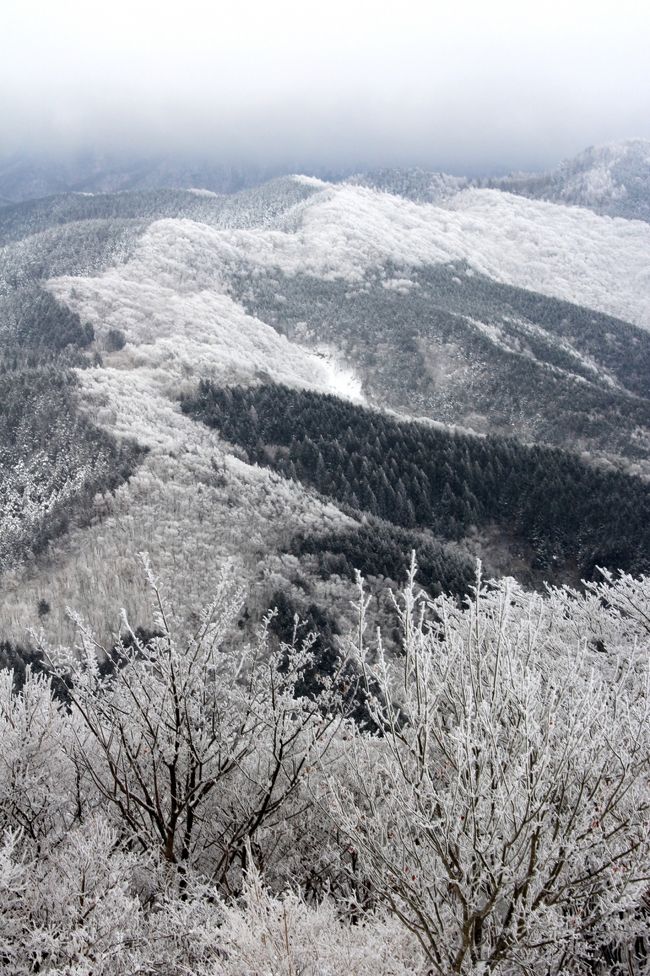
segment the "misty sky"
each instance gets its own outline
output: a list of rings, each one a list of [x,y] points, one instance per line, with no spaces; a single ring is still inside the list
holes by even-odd
[[[341,0],[295,2],[291,0],[178,0],[174,4],[137,0],[9,0],[0,18],[0,151],[79,149],[197,152],[266,163],[311,161],[330,166],[417,164],[454,171],[545,167],[591,144],[631,137],[650,138],[650,15],[648,3],[502,0],[490,3]]]

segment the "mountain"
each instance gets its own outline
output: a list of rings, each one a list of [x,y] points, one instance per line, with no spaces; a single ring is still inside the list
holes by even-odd
[[[114,607],[125,607],[135,624],[154,626],[135,554],[144,551],[173,590],[178,612],[187,619],[210,598],[214,577],[223,567],[251,582],[242,628],[246,631],[273,602],[321,620],[325,605],[348,606],[354,566],[373,578],[401,578],[412,547],[421,552],[421,581],[431,591],[467,592],[477,554],[492,572],[516,575],[527,584],[577,582],[601,564],[640,572],[645,565],[645,517],[650,467],[650,227],[641,221],[604,217],[590,210],[455,181],[384,171],[337,184],[305,176],[279,178],[228,196],[194,188],[58,194],[0,210],[0,491],[2,495],[2,639],[20,642],[37,619],[57,642],[72,638],[65,606],[86,606],[92,625],[108,639]],[[201,407],[201,383],[212,384],[220,414]],[[373,612],[390,620],[391,608],[377,603]],[[283,391],[305,391],[294,404]]]
[[[350,170],[332,171],[329,167],[310,166],[309,172],[322,179],[334,182],[348,182],[384,191],[420,203],[438,203],[467,187],[492,188],[534,199],[589,208],[602,215],[650,221],[650,140],[632,139],[626,141],[591,147],[546,172],[517,172],[501,178],[456,176],[419,167],[383,167],[352,174]],[[268,166],[222,162],[218,157],[161,153],[147,157],[113,153],[80,152],[54,154],[22,153],[0,158],[0,206],[69,193],[101,195],[122,192],[132,193],[196,188],[220,195],[235,194],[301,168],[289,165]]]
[[[271,169],[252,166],[239,166],[177,155],[169,156],[162,154],[146,157],[121,154],[83,152],[54,154],[22,153],[0,159],[0,201],[14,203],[65,192],[105,193],[199,186],[220,193],[231,193],[267,180],[277,173]]]
[[[471,183],[468,179],[447,174],[427,171],[420,168],[383,168],[368,171],[351,177],[346,182],[387,192],[420,203],[438,203],[466,188]]]
[[[578,207],[416,174],[384,171],[341,183],[287,176],[228,195],[196,188],[60,194],[0,208],[0,866],[2,972],[195,974],[292,973],[410,976],[453,973],[646,973],[648,938],[650,483],[650,225]]]
[[[512,193],[517,193],[533,199],[539,199],[589,208],[602,215],[650,221],[650,140],[637,139],[602,146],[590,147],[575,157],[565,161],[556,169],[543,174],[516,174],[487,184]]]
[[[242,323],[260,323],[291,340],[287,350],[309,345],[316,353],[329,350],[357,374],[373,404],[486,433],[517,433],[522,437],[643,463],[648,457],[647,364],[650,353],[650,290],[646,279],[650,232],[645,226],[607,220],[574,208],[529,201],[493,190],[464,190],[437,206],[418,204],[355,185],[332,185],[302,178],[281,180],[237,197],[200,203],[203,220],[171,219],[152,222],[129,260],[97,276],[52,278],[47,289],[98,330],[123,329],[129,342],[147,342],[152,363],[159,362],[163,343],[166,358],[187,363],[196,358],[195,344],[200,341],[206,370],[242,357],[232,344],[229,316]],[[286,380],[279,362],[288,351],[275,359],[265,354],[267,375]],[[242,376],[259,368],[254,358],[240,364]],[[251,193],[260,206],[250,210]]]
[[[294,170],[303,170],[301,166],[228,162],[216,152],[209,155],[193,153],[159,153],[150,155],[103,152],[77,152],[30,153],[26,152],[0,157],[0,205],[24,202],[33,199],[68,193],[98,194],[196,188],[218,194],[232,194],[264,183]],[[309,168],[323,178],[335,180],[341,178],[350,171],[336,171],[326,165]]]
[[[587,208],[601,215],[650,221],[650,140],[635,139],[616,143],[590,147],[572,158],[565,160],[556,168],[545,172],[516,172],[503,177],[460,177],[416,167],[375,169],[349,178],[348,182],[381,190],[420,203],[438,203],[467,187],[495,189],[533,199]]]

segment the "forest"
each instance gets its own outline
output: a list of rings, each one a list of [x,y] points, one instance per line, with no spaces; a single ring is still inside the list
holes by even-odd
[[[39,646],[43,669],[0,673],[0,965],[6,976],[112,976],[116,973],[170,976],[297,976],[479,976],[527,976],[617,976],[644,972],[650,935],[648,797],[649,762],[648,583],[624,575],[587,585],[585,592],[555,589],[545,597],[524,591],[512,579],[494,583],[478,578],[463,605],[449,595],[430,600],[416,584],[414,562],[396,601],[401,653],[388,655],[367,617],[367,595],[359,579],[355,628],[334,638],[329,671],[311,681],[315,633],[280,643],[273,638],[274,612],[250,643],[233,642],[230,635],[241,609],[242,590],[227,574],[215,582],[215,598],[190,634],[177,618],[168,595],[144,562],[157,622],[156,633],[137,633],[124,618],[121,639],[112,649],[101,645],[78,614],[76,647]]]
[[[496,526],[505,534],[522,540],[533,552],[533,568],[541,568],[552,583],[577,576],[592,580],[600,566],[635,572],[647,572],[650,547],[650,493],[644,480],[585,463],[574,454],[554,448],[525,446],[513,438],[471,437],[426,424],[403,421],[326,395],[274,385],[222,388],[203,380],[195,394],[182,400],[183,410],[218,430],[226,440],[243,448],[249,461],[276,469],[288,477],[299,480],[354,510],[360,510],[407,530],[425,529],[440,539],[461,540],[474,527]]]
[[[77,392],[78,380],[73,367],[90,368],[102,358],[96,350],[92,358],[86,351],[94,339],[94,328],[63,306],[38,285],[30,285],[0,301],[0,572],[43,552],[51,540],[66,532],[71,524],[85,525],[93,518],[95,497],[113,491],[131,475],[144,451],[131,442],[118,440],[97,427],[79,407]]]
[[[650,338],[645,330],[577,304],[496,282],[461,261],[420,268],[388,261],[379,269],[370,269],[357,284],[303,273],[283,274],[275,269],[252,277],[242,268],[234,280],[235,293],[248,310],[296,341],[320,342],[345,351],[345,361],[354,365],[373,401],[404,414],[422,416],[482,433],[513,434],[525,440],[572,448],[579,445],[597,456],[614,456],[635,461],[648,457]]]

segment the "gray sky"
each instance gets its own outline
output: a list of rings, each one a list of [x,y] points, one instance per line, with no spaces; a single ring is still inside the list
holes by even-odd
[[[89,148],[203,152],[270,163],[298,160],[334,165],[422,164],[459,171],[502,167],[540,168],[591,144],[629,137],[650,137],[650,6],[647,2],[584,0],[468,0],[319,0],[209,0],[178,0],[173,4],[147,0],[6,0],[0,19],[0,150]]]

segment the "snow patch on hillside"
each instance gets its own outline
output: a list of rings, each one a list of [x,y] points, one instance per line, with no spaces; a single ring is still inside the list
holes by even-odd
[[[363,391],[361,379],[354,370],[341,361],[340,356],[336,350],[324,344],[319,344],[316,353],[312,355],[317,360],[319,367],[325,367],[331,392],[343,399],[362,404],[367,403]]]
[[[467,247],[465,258],[478,270],[497,280],[577,303],[650,328],[650,226],[644,222],[598,216],[589,210],[517,197],[492,190],[469,190],[457,195],[448,205],[460,221]]]
[[[249,315],[227,295],[211,289],[190,290],[180,274],[174,285],[168,272],[142,274],[141,266],[134,262],[95,278],[64,277],[51,281],[48,286],[55,297],[77,311],[84,321],[90,321],[100,337],[112,328],[122,330],[129,344],[124,350],[111,356],[110,364],[128,372],[162,370],[165,381],[188,386],[193,379],[212,377],[222,382],[249,382],[254,379],[269,380],[344,395],[347,388],[358,398],[352,377],[330,358],[315,356],[287,339],[261,320]]]
[[[650,227],[642,222],[600,217],[586,210],[531,200],[491,190],[465,190],[440,206],[413,203],[397,197],[359,187],[333,187],[312,198],[302,210],[302,224],[294,235],[263,234],[255,240],[239,237],[231,241],[249,262],[279,267],[288,274],[302,271],[326,277],[361,278],[367,269],[390,261],[405,267],[465,260],[476,270],[496,280],[581,304],[650,327]]]
[[[302,174],[296,174],[292,176],[292,180],[297,183],[307,186],[319,188],[326,188],[330,185],[325,181],[319,178]]]
[[[475,329],[492,342],[495,346],[513,354],[525,356],[534,359],[535,355],[527,345],[525,336],[544,342],[548,342],[548,333],[540,326],[522,319],[504,317],[504,324],[509,322],[517,327],[518,335],[513,335],[497,323],[485,323],[467,316],[466,321],[470,322]],[[613,377],[590,357],[579,351],[565,338],[555,335],[554,340],[555,347],[573,360],[576,365],[592,374],[592,378],[614,389],[621,389]],[[569,375],[575,381],[582,381],[585,377],[581,377],[558,366],[546,363],[546,368]]]

